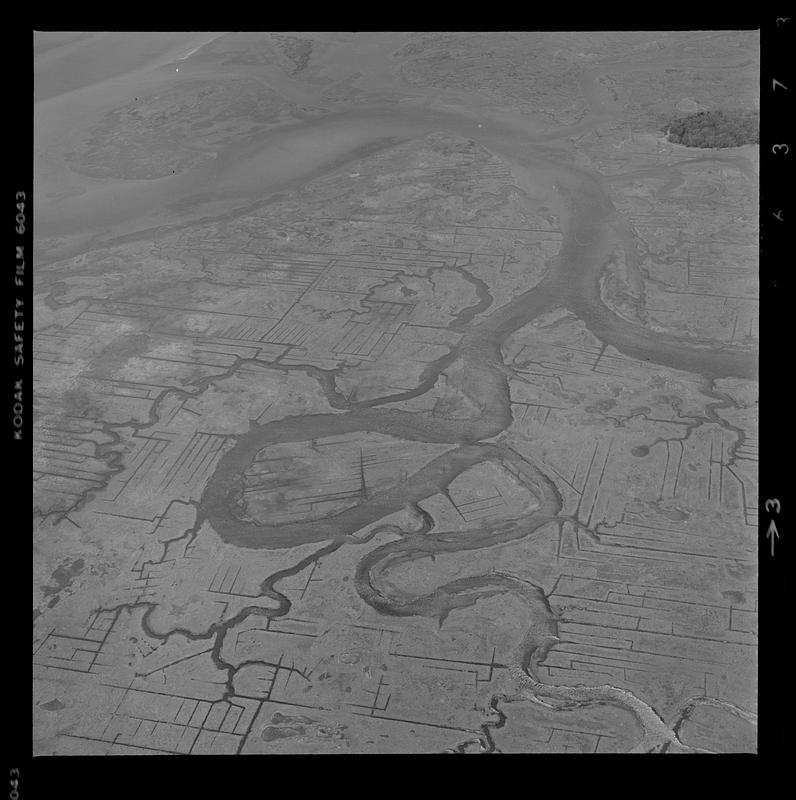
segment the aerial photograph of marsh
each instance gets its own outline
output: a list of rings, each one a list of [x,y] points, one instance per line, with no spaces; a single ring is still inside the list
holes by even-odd
[[[759,30],[676,31],[166,32],[34,32],[33,755],[477,753],[754,753],[757,749],[757,557]]]

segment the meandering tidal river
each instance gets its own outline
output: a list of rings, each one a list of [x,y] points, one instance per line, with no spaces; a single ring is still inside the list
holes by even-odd
[[[479,287],[479,306],[453,321],[449,327],[462,335],[449,353],[426,367],[416,388],[361,402],[348,401],[335,387],[334,372],[304,367],[319,382],[334,412],[288,417],[250,427],[221,458],[200,499],[197,526],[207,521],[223,541],[245,549],[284,549],[315,542],[327,543],[317,553],[262,581],[261,594],[278,600],[278,608],[247,607],[230,620],[214,624],[201,638],[216,637],[213,660],[231,676],[235,669],[220,657],[224,634],[249,614],[277,617],[288,612],[290,601],[273,587],[277,581],[345,543],[362,544],[353,534],[404,508],[413,509],[423,521],[419,530],[403,531],[396,526],[383,526],[398,537],[367,552],[356,567],[355,584],[362,599],[381,613],[398,616],[423,615],[443,620],[450,611],[508,591],[526,598],[532,622],[512,664],[521,686],[574,703],[609,702],[629,708],[639,720],[646,740],[677,744],[676,737],[644,702],[611,687],[579,687],[580,694],[537,682],[533,667],[557,640],[557,625],[542,590],[512,576],[491,573],[454,580],[418,597],[382,583],[381,576],[398,564],[439,554],[492,547],[528,537],[550,525],[574,521],[562,516],[562,499],[554,481],[529,459],[495,438],[512,424],[511,402],[502,349],[507,338],[543,314],[559,307],[573,312],[601,343],[635,359],[697,374],[709,381],[725,377],[756,378],[756,359],[753,353],[729,346],[714,347],[683,337],[655,332],[622,319],[601,302],[600,275],[617,247],[628,248],[628,229],[604,189],[610,179],[574,166],[566,140],[616,113],[595,80],[584,80],[591,115],[577,124],[552,133],[519,116],[416,102],[382,104],[271,127],[186,174],[156,180],[86,184],[82,190],[65,192],[37,212],[37,237],[72,237],[52,258],[64,258],[72,249],[133,239],[202,219],[256,207],[274,195],[300,189],[310,181],[371,154],[438,131],[475,141],[509,165],[515,186],[530,196],[544,194],[559,220],[563,239],[559,253],[548,260],[542,281],[496,308],[485,284]],[[307,441],[360,431],[377,433],[411,441],[448,444],[451,448],[389,488],[364,499],[357,505],[319,520],[274,524],[247,516],[243,501],[244,475],[262,449],[276,443]],[[537,498],[534,505],[510,518],[458,531],[437,530],[433,519],[418,504],[437,493],[445,493],[456,476],[486,460],[502,464]],[[461,390],[477,411],[470,418],[447,418],[387,406],[431,391],[441,374],[455,362],[465,377]],[[644,173],[671,177],[667,166]],[[50,99],[53,115],[67,99]]]
[[[598,177],[564,163],[565,154],[534,144],[531,134],[506,123],[477,122],[468,116],[414,109],[389,112],[380,108],[313,121],[270,134],[266,141],[218,164],[228,174],[219,185],[236,184],[241,195],[258,185],[259,175],[268,174],[267,189],[284,191],[351,158],[360,157],[362,150],[440,130],[473,139],[510,163],[520,188],[543,184],[557,189],[563,242],[559,254],[550,259],[544,280],[507,303],[461,325],[464,335],[447,357],[430,366],[423,377],[425,391],[431,388],[442,371],[456,359],[470,377],[466,390],[480,414],[468,419],[443,419],[425,414],[377,407],[377,399],[363,405],[342,403],[344,412],[290,417],[251,428],[221,460],[201,499],[202,513],[224,540],[248,548],[276,548],[344,537],[379,518],[443,490],[461,471],[490,456],[480,442],[495,436],[511,425],[511,402],[500,348],[510,335],[556,306],[571,310],[604,343],[633,358],[699,374],[710,380],[730,376],[753,379],[757,371],[754,354],[730,347],[710,348],[676,336],[654,332],[620,318],[602,303],[599,286],[601,270],[616,247],[621,245],[621,221]],[[359,431],[375,432],[409,440],[452,444],[452,449],[389,491],[342,513],[312,522],[274,525],[242,518],[240,501],[244,473],[261,449],[273,443],[305,441]],[[389,395],[390,403],[402,400],[402,395]],[[277,172],[265,166],[277,161]]]

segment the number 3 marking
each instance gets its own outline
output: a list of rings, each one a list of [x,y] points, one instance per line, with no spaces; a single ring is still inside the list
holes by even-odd
[[[776,499],[767,499],[764,504],[765,511],[771,512],[773,508],[775,513],[780,513],[781,506],[779,500],[775,498]]]
[[[784,149],[784,154],[788,154],[789,150],[789,144],[776,144],[772,146],[772,150],[776,155],[780,151]]]

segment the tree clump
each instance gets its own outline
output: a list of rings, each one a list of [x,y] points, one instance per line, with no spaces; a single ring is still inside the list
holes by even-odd
[[[759,143],[759,113],[755,111],[732,111],[715,110],[700,112],[676,119],[667,126],[668,141],[690,147],[709,148],[726,148]]]

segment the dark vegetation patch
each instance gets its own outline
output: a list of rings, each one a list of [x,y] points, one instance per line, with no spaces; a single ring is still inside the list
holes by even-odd
[[[46,596],[50,596],[56,594],[66,587],[70,585],[73,579],[82,572],[85,566],[85,560],[80,558],[70,561],[68,560],[59,566],[52,574],[51,579],[55,584],[41,587],[42,593]]]
[[[759,115],[757,111],[738,110],[734,111],[712,110],[697,113],[675,119],[666,126],[669,141],[690,147],[709,148],[726,148],[759,143]]]

